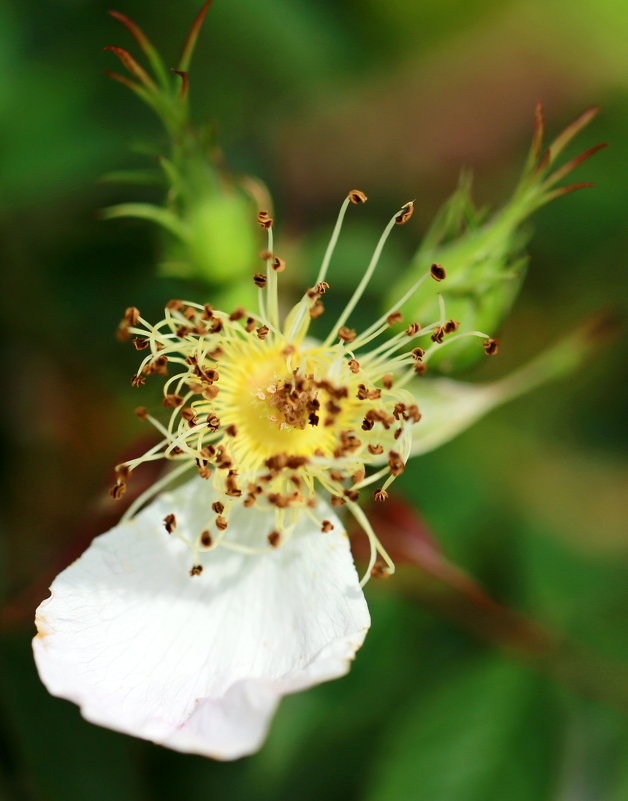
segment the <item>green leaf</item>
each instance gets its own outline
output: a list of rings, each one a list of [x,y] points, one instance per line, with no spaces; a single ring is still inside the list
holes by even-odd
[[[398,801],[405,798],[414,801],[541,801],[548,798],[552,780],[548,764],[552,755],[551,739],[541,682],[528,670],[497,656],[491,656],[475,663],[462,663],[430,692],[421,689],[396,725],[389,725],[389,731],[394,732],[382,746],[368,801]]]

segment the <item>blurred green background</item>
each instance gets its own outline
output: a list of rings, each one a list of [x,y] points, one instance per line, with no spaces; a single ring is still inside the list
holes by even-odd
[[[115,464],[145,435],[131,411],[139,401],[129,385],[137,356],[112,336],[123,309],[134,303],[153,318],[167,298],[207,291],[199,281],[155,276],[163,240],[147,222],[97,219],[100,208],[126,200],[160,201],[160,192],[99,182],[107,171],[146,167],[145,143],[160,144],[160,125],[132,94],[101,74],[118,66],[104,45],[134,46],[128,34],[97,0],[0,0],[0,246],[2,250],[3,400],[2,670],[0,680],[0,798],[15,801],[154,801],[191,796],[210,799],[364,799],[368,801],[618,801],[628,799],[628,530],[625,498],[628,470],[623,450],[626,394],[624,338],[600,348],[578,374],[502,408],[453,442],[415,461],[395,487],[402,513],[437,541],[449,560],[476,579],[493,600],[488,603],[417,566],[405,565],[397,578],[366,587],[374,625],[349,677],[284,700],[267,744],[257,756],[229,765],[175,753],[89,725],[68,702],[49,697],[38,681],[30,653],[33,611],[54,575],[120,514],[106,494]],[[612,146],[582,167],[576,180],[596,181],[596,187],[559,199],[536,216],[529,277],[501,336],[503,353],[469,378],[497,376],[530,357],[587,314],[625,301],[628,245],[628,107],[627,4],[616,0],[344,0],[215,0],[191,67],[193,108],[199,121],[211,117],[230,170],[262,178],[274,198],[283,254],[299,265],[295,282],[311,274],[347,189],[360,187],[370,203],[348,224],[334,265],[334,288],[347,293],[392,209],[415,197],[418,211],[409,225],[395,233],[371,292],[372,305],[412,256],[435,211],[454,187],[461,167],[472,167],[480,203],[505,201],[529,146],[535,100],[544,100],[549,131],[555,133],[593,102],[603,109],[570,155],[604,140]],[[128,0],[118,9],[138,21],[173,65],[199,3]],[[547,632],[548,641],[518,615]]]

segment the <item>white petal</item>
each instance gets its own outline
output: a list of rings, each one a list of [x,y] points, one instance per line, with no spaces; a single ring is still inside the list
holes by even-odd
[[[264,554],[245,555],[220,548],[200,556],[205,571],[199,576],[189,577],[194,553],[163,528],[163,517],[174,512],[178,531],[192,537],[207,526],[212,500],[206,482],[196,478],[171,493],[164,494],[132,520],[95,539],[83,556],[58,576],[51,587],[51,596],[38,608],[34,650],[39,674],[51,693],[77,702],[87,720],[183,751],[231,760],[259,749],[281,696],[345,674],[371,623],[342,524],[322,503],[317,511],[334,524],[334,531],[323,534],[304,514],[291,538]],[[230,536],[263,547],[274,520],[272,513],[238,507],[231,516]]]

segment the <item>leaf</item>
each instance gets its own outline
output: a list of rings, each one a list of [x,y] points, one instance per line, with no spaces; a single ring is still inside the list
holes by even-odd
[[[518,801],[542,801],[550,798],[552,779],[549,763],[552,757],[551,740],[541,683],[530,671],[496,656],[491,656],[475,663],[461,663],[455,672],[445,676],[431,693],[421,690],[397,724],[389,727],[393,734],[382,746],[368,801],[398,801],[405,798],[414,801]]]

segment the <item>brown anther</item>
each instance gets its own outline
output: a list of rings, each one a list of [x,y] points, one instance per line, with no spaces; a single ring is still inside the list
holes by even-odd
[[[276,548],[280,543],[281,536],[279,531],[273,530],[268,534],[267,539],[271,547]]]
[[[359,362],[355,359],[351,359],[348,363],[348,366],[350,370],[353,374],[357,374],[359,372],[360,368]]]
[[[384,449],[382,445],[381,444],[375,445],[369,444],[367,447],[368,451],[373,455],[379,455],[383,453]]]
[[[388,465],[392,475],[397,476],[403,472],[405,468],[405,464],[398,453],[394,451],[390,451],[388,455]]]
[[[460,323],[457,321],[452,319],[445,323],[444,328],[445,333],[448,334],[452,333],[458,330]]]
[[[215,520],[216,528],[220,531],[225,531],[228,527],[228,523],[226,519],[222,515],[218,515]]]
[[[201,544],[205,547],[210,547],[212,543],[212,538],[210,533],[208,530],[204,530],[200,536],[200,540]]]
[[[499,351],[499,340],[495,339],[486,339],[483,344],[483,348],[486,355],[496,355]]]
[[[414,367],[414,371],[418,376],[424,375],[428,368],[428,365],[422,362],[418,362]]]
[[[254,330],[256,326],[256,322],[254,318],[252,317],[248,317],[246,321],[245,327],[246,331],[250,333]]]
[[[232,437],[236,437],[237,435],[237,428],[235,424],[228,425],[225,429],[226,434]]]
[[[146,407],[142,406],[137,406],[134,411],[135,415],[142,421],[146,421],[148,416],[148,411]]]
[[[223,328],[223,321],[219,319],[215,319],[210,328],[211,333],[212,333],[216,334],[221,332]]]
[[[212,509],[217,515],[221,515],[222,514],[224,510],[224,505],[219,501],[217,501],[212,504]]]
[[[202,390],[202,396],[207,400],[213,400],[219,393],[219,387],[214,385],[210,385]]]
[[[181,325],[176,328],[175,333],[178,338],[183,338],[189,334],[190,332],[190,328],[184,325]]]
[[[218,417],[213,413],[209,413],[206,419],[206,423],[210,431],[216,431],[220,426],[220,421]]]
[[[203,571],[203,567],[201,564],[197,564],[192,567],[189,572],[190,577],[191,576],[196,576],[201,575],[202,571]]]
[[[432,278],[438,282],[444,280],[446,276],[446,272],[442,265],[435,263],[431,265],[430,271]]]
[[[373,492],[373,496],[374,500],[379,502],[383,502],[387,500],[389,496],[388,492],[383,489],[379,489]]]
[[[445,332],[444,328],[438,325],[434,330],[431,336],[432,341],[439,344],[442,344],[444,338]]]
[[[139,321],[140,317],[140,313],[138,308],[134,307],[128,307],[125,311],[123,316],[125,321],[130,325],[135,326]]]
[[[211,477],[212,471],[208,466],[198,465],[198,472],[200,477],[207,480]]]
[[[421,325],[417,322],[412,322],[407,328],[405,332],[408,337],[414,337],[421,329]]]
[[[250,493],[246,496],[246,497],[243,502],[242,501],[244,507],[250,507],[254,505],[256,501],[256,498],[254,494]]]
[[[394,382],[394,378],[393,374],[389,373],[382,376],[382,383],[385,389],[390,390],[392,387]]]
[[[197,315],[197,311],[192,307],[187,305],[182,312],[183,316],[189,321],[193,321]]]
[[[323,520],[322,523],[321,527],[321,531],[324,533],[328,533],[330,531],[334,529],[334,527],[332,523],[328,520]]]
[[[412,201],[405,204],[400,212],[395,219],[395,222],[398,226],[407,223],[412,216],[414,212],[414,204]]]
[[[418,423],[421,419],[422,415],[417,405],[413,404],[406,408],[407,419],[411,419],[414,423]]]
[[[202,375],[205,379],[211,383],[218,381],[220,376],[217,370],[213,368],[204,371]]]
[[[366,400],[368,396],[368,391],[366,387],[363,383],[362,383],[358,385],[358,390],[356,394],[356,397],[360,400]]]
[[[357,484],[363,481],[365,477],[365,472],[363,469],[359,469],[351,476],[353,484]]]
[[[345,497],[350,501],[355,502],[357,502],[359,498],[359,492],[356,490],[349,489],[345,489],[344,492]]]
[[[290,345],[287,345],[282,349],[281,354],[286,357],[291,355],[296,352],[296,350],[295,346],[288,344]]]
[[[258,288],[262,289],[266,286],[267,282],[267,276],[262,273],[255,273],[253,277],[253,282]]]
[[[273,258],[273,255],[269,250],[265,249],[259,252],[259,258],[263,261],[267,261]]]
[[[136,350],[141,351],[145,349],[149,346],[149,341],[144,338],[137,338],[137,337],[133,339],[133,344]]]
[[[331,497],[331,505],[332,507],[336,507],[344,505],[346,503],[345,499],[339,496],[333,495]]]
[[[207,320],[212,319],[213,315],[213,309],[211,305],[209,304],[204,304],[202,313],[201,314],[201,318],[205,320]]]
[[[345,326],[343,326],[338,332],[338,337],[344,342],[349,343],[353,341],[356,337],[356,331]]]
[[[131,385],[135,387],[143,386],[146,382],[146,378],[141,375],[137,374],[132,377],[131,381]]]
[[[355,189],[349,192],[348,195],[351,203],[355,205],[363,204],[367,201],[367,197],[363,191]]]
[[[168,534],[172,534],[176,527],[176,518],[174,514],[168,514],[163,520],[165,528]]]
[[[317,283],[314,287],[314,292],[320,295],[324,295],[330,287],[329,283],[325,281],[322,281]]]
[[[361,425],[362,430],[367,431],[368,431],[372,430],[374,426],[374,422],[373,421],[366,418],[365,417]]]
[[[114,486],[109,490],[109,494],[114,500],[118,500],[122,498],[126,491],[127,486],[125,481],[119,479]]]
[[[390,569],[385,563],[380,560],[378,560],[372,568],[370,573],[371,577],[376,579],[383,578],[388,578],[390,575]]]
[[[310,308],[309,313],[310,319],[316,319],[324,313],[325,309],[324,305],[321,301],[316,301]]]
[[[270,217],[268,211],[260,211],[257,216],[257,221],[262,228],[267,229],[271,228],[273,221]]]
[[[421,361],[423,358],[425,354],[425,350],[421,348],[417,347],[411,351],[411,355],[414,360],[417,361]]]
[[[237,321],[242,319],[246,316],[246,311],[241,307],[237,307],[229,316],[229,321]]]
[[[308,415],[308,421],[310,425],[314,426],[318,426],[320,420],[319,416],[316,413],[312,412]]]
[[[176,394],[168,394],[164,396],[163,403],[164,407],[178,407],[182,405],[184,401],[183,397]]]
[[[256,329],[257,335],[260,340],[264,340],[268,334],[270,330],[268,326],[264,325],[263,325]]]
[[[195,410],[191,407],[183,407],[181,410],[181,417],[185,420],[191,425],[196,425],[197,419]]]
[[[271,264],[272,269],[276,272],[282,272],[286,269],[285,261],[278,257],[274,257]]]
[[[166,309],[171,310],[178,311],[182,309],[184,305],[182,301],[178,299],[172,299],[166,303]]]
[[[382,394],[382,393],[381,389],[377,388],[374,389],[369,391],[366,397],[370,400],[376,400],[381,398]]]
[[[399,311],[395,311],[388,315],[386,319],[387,323],[391,326],[395,324],[400,323],[403,319],[403,314]]]

